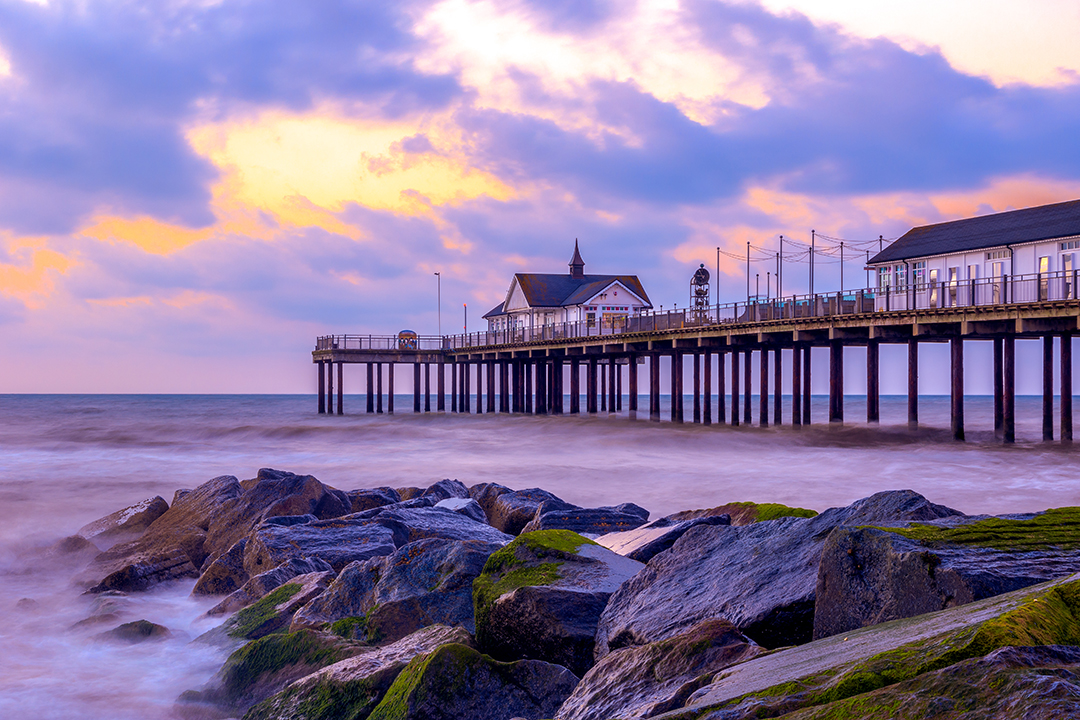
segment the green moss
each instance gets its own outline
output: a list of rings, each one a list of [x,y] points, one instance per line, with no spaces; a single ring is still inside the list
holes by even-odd
[[[232,620],[233,627],[228,633],[232,638],[248,638],[255,633],[277,614],[276,607],[289,600],[302,589],[300,585],[295,583],[289,583],[279,587],[250,606],[239,611]]]
[[[332,634],[350,640],[362,638],[366,633],[367,617],[347,617],[329,624],[328,629]]]
[[[409,698],[416,689],[425,671],[435,656],[435,652],[427,655],[417,656],[403,669],[380,702],[369,715],[368,720],[405,720],[408,715]]]
[[[812,510],[804,508],[791,507],[780,504],[771,503],[756,504],[757,515],[756,520],[760,522],[772,520],[784,517],[795,517],[808,518],[815,517],[818,513]]]
[[[1029,520],[1015,520],[1000,518],[992,518],[954,527],[943,527],[925,524],[915,524],[905,528],[879,528],[932,546],[950,544],[991,547],[1003,550],[1024,551],[1051,548],[1074,549],[1080,547],[1080,507],[1066,507],[1049,510]]]
[[[299,717],[308,720],[365,720],[383,697],[386,690],[403,666],[397,664],[383,669],[367,677],[348,682],[322,681],[315,685],[292,686],[276,696],[255,706],[244,716],[244,720],[278,720],[282,717]]]
[[[310,630],[305,629],[294,633],[269,635],[254,641],[237,650],[230,656],[222,670],[224,688],[231,697],[239,697],[260,678],[292,665],[302,664],[319,667],[331,664],[352,654]]]

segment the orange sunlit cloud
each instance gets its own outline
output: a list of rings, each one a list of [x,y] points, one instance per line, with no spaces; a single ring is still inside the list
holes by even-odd
[[[213,233],[210,229],[195,230],[164,222],[145,216],[128,219],[114,216],[101,216],[94,219],[91,225],[81,231],[81,235],[107,242],[128,242],[149,253],[165,255],[207,238]]]
[[[0,294],[19,299],[29,308],[40,307],[43,298],[53,293],[58,277],[67,273],[76,263],[71,259],[56,251],[46,247],[47,240],[43,238],[9,239],[7,244],[9,254],[16,262],[8,263],[0,263]]]

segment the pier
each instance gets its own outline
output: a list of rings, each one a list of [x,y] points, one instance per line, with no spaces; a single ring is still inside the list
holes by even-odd
[[[880,345],[892,343],[908,346],[908,423],[918,426],[918,352],[923,343],[950,344],[951,432],[955,440],[964,440],[964,351],[967,340],[993,342],[994,430],[1004,443],[1015,443],[1015,340],[1029,338],[1042,339],[1042,440],[1073,442],[1071,339],[1080,329],[1077,271],[951,282],[912,284],[900,289],[868,289],[714,305],[704,309],[638,313],[611,327],[585,323],[562,323],[440,337],[353,335],[319,336],[312,354],[319,376],[318,412],[344,414],[344,364],[366,366],[366,413],[394,413],[394,382],[401,364],[412,369],[413,412],[573,414],[619,413],[625,400],[630,417],[661,421],[661,367],[668,369],[671,423],[804,425],[811,423],[810,348],[829,349],[828,422],[844,423],[844,347],[866,346],[866,421],[879,422]],[[782,404],[782,350],[791,350],[790,407]],[[1054,430],[1054,338],[1059,338],[1060,414]],[[640,382],[647,384],[648,409],[638,407]],[[751,387],[753,362],[759,364],[758,388]],[[756,416],[752,404],[753,393],[760,395]],[[692,409],[684,408],[684,396],[692,396]]]

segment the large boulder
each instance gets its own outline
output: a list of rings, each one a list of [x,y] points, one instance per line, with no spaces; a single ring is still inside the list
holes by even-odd
[[[433,484],[423,491],[421,497],[432,497],[436,502],[450,498],[470,499],[468,488],[464,484],[457,480],[444,479]]]
[[[184,577],[194,577],[270,517],[310,514],[322,519],[332,518],[348,513],[352,507],[345,493],[327,487],[311,476],[301,476],[277,470],[262,469],[256,478],[242,482],[231,476],[218,477],[191,491],[178,491],[170,508],[153,522],[138,539],[114,546],[96,558],[91,569],[92,574],[104,579],[97,585],[117,590],[141,590],[163,581]]]
[[[427,654],[448,643],[471,646],[471,638],[463,629],[434,624],[392,644],[374,648],[363,648],[349,651],[351,656],[333,663],[294,682],[276,695],[250,710],[245,720],[337,720],[341,718],[365,718],[383,698],[389,688],[406,664],[418,656]],[[317,636],[312,631],[300,631]]]
[[[398,492],[391,487],[379,487],[379,488],[355,490],[346,492],[351,505],[351,514],[396,503],[402,500]]]
[[[473,583],[477,640],[482,650],[501,660],[532,658],[563,665],[579,676],[593,663],[594,639],[600,615],[612,593],[625,581],[645,567],[568,530],[550,530],[523,534],[489,558],[480,577]]]
[[[332,623],[350,618],[356,618],[354,633],[372,643],[393,642],[427,625],[461,625],[471,632],[474,628],[472,592],[473,581],[481,572],[489,556],[500,548],[501,544],[428,538],[403,546],[384,561],[351,564],[323,595],[313,600],[293,618],[294,627],[313,625],[319,621]]]
[[[149,526],[169,509],[169,505],[162,497],[156,496],[127,507],[85,525],[76,534],[91,541],[102,549],[122,541],[133,539],[144,532]]]
[[[470,497],[478,502],[483,509],[490,524],[501,531],[515,536],[521,533],[523,529],[536,515],[542,505],[548,511],[579,509],[578,507],[562,500],[550,492],[537,488],[533,488],[516,491],[495,483],[482,483],[469,488]]]
[[[595,720],[645,718],[682,706],[692,693],[708,682],[713,674],[730,666],[753,658],[762,653],[762,648],[746,638],[729,623],[718,620],[709,620],[674,638],[647,645],[621,649],[609,654],[584,675],[572,694],[561,706],[556,716],[556,720]]]
[[[293,558],[274,568],[249,579],[242,587],[229,595],[207,612],[209,616],[221,615],[237,611],[255,602],[287,582],[301,575],[330,572],[332,568],[328,563],[318,558]]]
[[[811,509],[787,506],[777,503],[731,502],[711,508],[681,511],[668,516],[664,519],[673,522],[681,522],[697,518],[727,515],[731,520],[731,525],[740,526],[787,517],[801,517],[808,518],[816,516],[817,512]]]
[[[294,613],[315,597],[323,593],[335,577],[333,572],[316,572],[295,577],[229,618],[223,625],[207,634],[213,637],[225,636],[238,640],[253,640],[287,629]]]
[[[302,557],[320,558],[339,571],[352,562],[392,553],[396,548],[394,531],[381,524],[365,520],[354,520],[347,517],[286,526],[266,522],[251,534],[244,555],[244,569],[251,577],[271,569],[291,559]]]
[[[241,538],[226,552],[220,555],[209,564],[200,575],[192,591],[192,595],[227,595],[239,590],[250,577],[244,566],[244,556],[248,538]]]
[[[646,523],[648,512],[643,518],[640,512],[626,512],[610,507],[564,510],[549,510],[542,506],[536,516],[522,528],[522,533],[556,529],[570,530],[576,533],[597,536],[615,532],[635,529]]]
[[[440,647],[428,655],[416,658],[401,672],[382,700],[368,716],[369,720],[507,720],[517,718],[532,720],[551,717],[565,698],[573,691],[578,679],[566,668],[536,660],[523,660],[510,663],[498,662],[465,645],[450,643]]]
[[[1080,646],[1080,573],[1069,577],[912,618],[867,627],[763,655],[725,669],[689,697],[683,707],[657,716],[664,719],[747,720],[766,717],[805,718],[906,718],[947,717],[951,718],[1072,717],[1077,695],[1072,695],[1073,704],[1058,714],[1028,714],[1030,707],[1039,707],[1039,694],[1060,701],[1059,689],[1071,690],[1059,681],[1068,677],[1054,670],[1042,677],[1040,693],[1037,672],[1027,674],[1026,692],[1014,694],[1013,672],[998,672],[987,662],[981,681],[970,661],[1008,647],[1026,648],[1014,660],[1025,656],[1035,669],[1044,661],[1032,647],[1051,645]],[[953,673],[968,680],[956,683],[941,683]]]
[[[666,517],[632,530],[609,533],[596,538],[596,542],[620,554],[646,564],[654,556],[673,546],[676,540],[692,528],[701,525],[731,525],[730,516],[726,515],[704,516],[682,521],[673,521]]]
[[[444,508],[465,516],[478,522],[486,523],[487,519],[482,507],[474,500],[470,498],[457,498],[456,497],[442,500],[435,504],[434,507]]]
[[[409,508],[398,506],[387,506],[372,517],[371,521],[392,530],[395,544],[399,547],[426,538],[441,538],[464,541],[471,540],[502,545],[510,542],[513,538],[489,525],[445,507],[419,507]]]
[[[815,639],[894,619],[909,617],[1007,592],[1080,571],[1080,508],[1062,508],[1028,516],[954,518],[893,528],[838,527],[826,539],[818,574],[814,622]]]
[[[807,642],[812,639],[815,594],[819,562],[826,537],[835,527],[845,524],[857,525],[883,521],[926,520],[960,514],[956,511],[931,503],[913,491],[882,492],[843,508],[833,508],[811,518],[789,517],[737,527],[699,526],[688,530],[669,550],[654,557],[643,571],[623,585],[610,599],[600,621],[596,636],[597,658],[616,648],[645,644],[674,636],[707,619],[726,619],[759,644],[771,648]]]

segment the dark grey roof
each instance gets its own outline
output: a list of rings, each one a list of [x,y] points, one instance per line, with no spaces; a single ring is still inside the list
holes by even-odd
[[[592,297],[614,282],[619,282],[640,298],[651,308],[651,302],[636,275],[585,275],[577,279],[567,274],[551,274],[517,273],[515,278],[527,301],[531,307],[557,307],[578,305]],[[496,310],[502,311],[502,304]]]
[[[482,316],[485,319],[491,318],[507,314],[503,309],[504,303],[500,303],[490,311]]]
[[[870,260],[870,264],[974,250],[1075,235],[1080,235],[1080,200],[1064,202],[913,228]]]

